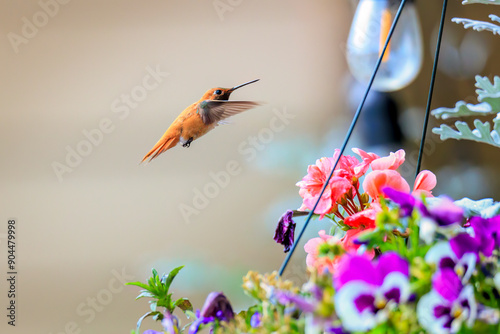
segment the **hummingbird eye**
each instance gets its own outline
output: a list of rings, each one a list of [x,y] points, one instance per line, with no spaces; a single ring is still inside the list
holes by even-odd
[[[222,90],[219,89],[214,92],[216,95],[221,95],[222,94]]]

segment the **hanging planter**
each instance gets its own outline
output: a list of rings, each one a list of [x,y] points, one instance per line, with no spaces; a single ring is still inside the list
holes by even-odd
[[[161,323],[161,331],[147,330],[142,333],[196,333],[206,328],[215,333],[485,333],[500,333],[500,204],[488,199],[473,201],[467,198],[457,201],[445,196],[434,197],[433,190],[437,182],[435,174],[427,170],[420,171],[447,4],[444,0],[439,33],[414,184],[410,186],[397,170],[405,162],[405,152],[400,150],[383,157],[358,149],[353,149],[354,155],[345,154],[346,147],[371,88],[377,87],[376,74],[385,67],[390,72],[392,57],[397,57],[399,45],[391,37],[396,35],[395,27],[404,17],[404,6],[410,0],[402,0],[395,11],[386,6],[394,1],[361,0],[352,29],[365,23],[364,15],[376,12],[382,19],[374,30],[384,41],[370,49],[370,60],[362,60],[361,52],[349,61],[354,74],[367,82],[367,88],[342,145],[331,157],[323,157],[308,167],[306,176],[297,184],[303,203],[299,210],[289,210],[279,219],[274,238],[288,253],[279,271],[269,274],[250,272],[243,279],[243,291],[255,301],[255,305],[236,314],[223,292],[211,292],[201,309],[195,309],[186,298],[173,299],[170,290],[171,284],[182,267],[176,268],[169,274],[160,277],[156,271],[147,283],[131,282],[143,289],[138,298],[151,297],[151,310],[140,318],[134,333],[139,334],[142,321],[149,316]],[[496,114],[492,131],[489,123],[475,122],[475,130],[456,122],[457,132],[447,125],[433,130],[443,138],[469,139],[499,146],[500,77],[493,80],[477,77],[479,105],[460,102],[453,109],[440,108],[433,111],[434,116],[445,119],[449,117]],[[304,247],[307,254],[308,282],[301,287],[281,278],[307,226],[313,218],[332,221],[332,231],[320,231],[318,237],[308,240]],[[413,75],[396,80],[390,75],[380,82],[378,88],[382,90],[393,90],[410,83]],[[357,62],[371,62],[374,57],[373,72],[369,76],[357,74]],[[458,19],[459,23],[481,30],[497,31],[490,25]],[[415,18],[409,8],[407,20],[411,32],[400,31],[400,35],[416,33]],[[295,234],[295,216],[308,215],[299,233]],[[182,327],[175,313],[179,308],[191,322]],[[466,0],[465,3],[487,3],[500,4],[500,0]],[[414,73],[419,71],[421,59],[412,64]],[[350,44],[355,47],[356,33],[351,32]],[[390,15],[393,23],[382,22]]]

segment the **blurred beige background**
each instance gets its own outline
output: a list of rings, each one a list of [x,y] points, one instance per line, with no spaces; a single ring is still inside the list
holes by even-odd
[[[219,1],[230,7],[223,14],[215,9],[216,1],[190,1],[74,0],[49,9],[55,13],[45,24],[15,48],[7,37],[9,33],[21,34],[26,17],[30,22],[43,9],[38,1],[1,1],[0,22],[0,78],[0,149],[3,159],[0,165],[1,277],[6,274],[6,228],[9,217],[17,220],[18,291],[16,328],[7,327],[4,312],[0,326],[1,333],[69,333],[76,328],[83,333],[130,333],[139,317],[149,309],[145,300],[134,301],[138,288],[121,286],[120,280],[146,280],[153,266],[163,273],[178,265],[186,264],[173,285],[174,297],[190,297],[198,308],[209,291],[224,290],[237,310],[250,302],[240,291],[241,278],[249,270],[268,272],[278,268],[285,255],[272,239],[275,223],[283,211],[301,205],[295,184],[306,172],[307,165],[339,147],[352,116],[345,101],[347,72],[343,52],[355,1],[324,0],[312,1]],[[261,107],[233,118],[233,125],[221,126],[186,149],[178,146],[149,164],[138,164],[178,114],[211,87],[229,87],[257,78],[262,80],[235,92],[231,98],[266,102]],[[460,198],[467,190],[477,197],[498,196],[498,181],[491,177],[498,167],[498,150],[472,143],[439,142],[434,135],[433,149],[424,159],[424,166],[438,173],[439,190]],[[426,100],[431,64],[431,42],[440,14],[440,1],[419,1],[425,44],[425,65],[415,83],[394,96],[404,110],[413,108],[404,115],[408,155],[416,150],[414,118],[420,123]],[[452,106],[458,99],[474,100],[473,73],[452,75],[439,72],[433,106]],[[186,219],[180,208],[192,207],[197,192],[211,187],[213,173],[225,171],[230,160],[238,164],[238,171]],[[450,1],[447,27],[460,43],[466,31],[448,21],[455,15],[483,19],[496,8],[477,6],[462,7],[459,1]],[[304,279],[304,255],[300,247],[286,276],[297,281]],[[58,176],[53,167],[67,165],[68,150],[79,150],[87,154]],[[156,87],[148,91],[140,87],[151,71],[161,72]],[[491,76],[500,72],[491,55],[480,74]],[[492,54],[498,54],[498,38],[481,33]],[[4,311],[7,303],[5,278],[1,280],[0,302]],[[310,237],[329,225],[325,221],[310,225]],[[96,145],[87,146],[85,133],[93,133]],[[274,120],[278,114],[293,115],[282,123]],[[365,145],[356,132],[351,145]],[[159,329],[150,321],[145,321],[143,329]],[[279,131],[269,131],[271,124],[283,124]],[[135,96],[127,108],[124,96]],[[252,137],[265,138],[252,147]]]

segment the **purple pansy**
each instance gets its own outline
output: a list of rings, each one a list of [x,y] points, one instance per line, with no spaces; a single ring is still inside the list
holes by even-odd
[[[394,252],[387,252],[382,255],[376,263],[371,262],[367,257],[355,255],[345,255],[339,265],[339,270],[334,279],[336,289],[335,302],[337,314],[342,321],[344,328],[349,331],[366,331],[387,320],[388,311],[397,304],[407,301],[410,296],[409,271],[409,266],[407,261]]]
[[[417,199],[408,193],[399,191],[389,187],[384,187],[382,190],[392,201],[399,205],[401,212],[402,217],[407,217],[411,215],[417,203]]]
[[[179,322],[176,316],[172,315],[171,313],[167,311],[161,323],[164,328],[166,333],[169,334],[174,334],[179,333]]]
[[[293,220],[293,210],[289,210],[284,214],[282,215],[279,221],[275,232],[274,239],[277,243],[284,245],[284,252],[286,253],[290,250],[293,245],[294,241],[294,233],[296,224]]]
[[[215,321],[215,317],[201,317],[200,314],[199,309],[196,313],[197,319],[190,325],[188,334],[193,334],[198,333],[199,330],[201,325],[212,323]]]
[[[342,334],[349,334],[348,332],[344,331],[345,330],[341,327],[337,327],[339,326],[335,327],[329,327],[325,329],[325,333]]]
[[[252,316],[250,320],[250,324],[252,328],[256,328],[261,326],[262,323],[261,318],[261,314],[259,312],[255,312]]]
[[[469,279],[474,271],[477,263],[479,260],[479,246],[476,240],[464,232],[454,237],[448,242],[439,242],[428,251],[425,258],[426,262],[435,264],[437,266],[438,270],[449,269],[453,270],[456,274],[462,278],[462,283],[466,283]]]
[[[201,310],[196,312],[197,319],[191,325],[189,329],[189,334],[197,333],[201,325],[211,323],[217,320],[222,321],[231,321],[234,317],[234,313],[230,304],[228,300],[222,292],[213,292],[208,295],[206,300]]]
[[[276,291],[276,297],[279,303],[285,305],[289,304],[293,304],[299,309],[304,312],[309,313],[315,312],[316,303],[308,300],[304,297],[293,293],[288,291]]]
[[[440,226],[448,226],[456,223],[460,223],[464,217],[464,210],[456,205],[454,203],[452,199],[443,195],[442,197],[431,199],[431,203],[429,203],[426,207],[422,202],[418,202],[417,205],[420,211],[424,217],[430,218]]]
[[[281,304],[287,306],[285,313],[289,314],[295,312],[297,309],[308,314],[306,322],[312,327],[330,334],[332,327],[332,323],[334,314],[330,299],[331,295],[325,296],[325,290],[314,283],[310,282],[304,286],[302,290],[310,295],[306,296],[296,294],[289,291],[277,291],[276,293],[277,301]]]
[[[480,250],[484,255],[488,257],[492,255],[492,251],[496,248],[500,248],[500,216],[496,216],[491,218],[471,217],[469,221],[470,225],[474,232],[474,237],[477,241],[480,246]]]
[[[206,300],[201,310],[201,317],[216,317],[220,320],[230,320],[234,318],[234,313],[230,304],[228,300],[222,292],[213,292],[208,295]]]
[[[399,272],[405,276],[408,276],[409,270],[407,261],[394,252],[387,252],[378,258],[378,262],[374,263],[364,256],[344,256],[339,265],[339,269],[334,282],[337,290],[341,288],[350,281],[364,281],[373,285],[381,285],[388,274],[392,272]]]
[[[145,334],[163,334],[165,333],[170,334],[174,334],[179,333],[179,322],[176,316],[172,315],[170,312],[166,311],[164,315],[164,317],[161,323],[164,329],[164,331],[147,330],[142,333]]]
[[[477,316],[477,306],[474,297],[474,291],[471,285],[463,286],[459,277],[452,269],[447,268],[437,271],[432,283],[433,288],[430,292],[422,297],[417,306],[417,317],[422,327],[430,333],[456,333],[461,327],[464,322],[469,327],[474,324]]]

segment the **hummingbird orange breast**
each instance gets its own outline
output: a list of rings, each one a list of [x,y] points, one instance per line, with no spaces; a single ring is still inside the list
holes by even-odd
[[[191,137],[193,141],[194,140],[202,136],[215,127],[217,123],[209,124],[205,124],[198,110],[199,103],[202,103],[200,101],[191,105],[182,112],[174,122],[179,128],[180,141],[183,143],[187,142]]]

